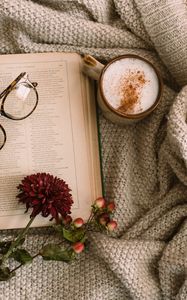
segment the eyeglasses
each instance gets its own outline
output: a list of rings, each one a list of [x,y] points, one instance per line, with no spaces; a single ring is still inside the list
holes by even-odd
[[[36,82],[32,82],[28,79],[28,75],[26,72],[22,72],[0,95],[0,101],[2,98],[2,102],[0,108],[0,115],[12,120],[22,120],[26,118],[31,115],[36,108],[38,103],[38,93],[36,89],[37,84]],[[6,134],[5,130],[0,123],[0,151],[5,144],[6,140]]]

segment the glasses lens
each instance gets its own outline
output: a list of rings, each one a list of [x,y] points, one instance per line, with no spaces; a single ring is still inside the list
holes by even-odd
[[[35,90],[28,83],[24,82],[21,83],[16,85],[16,87],[8,94],[4,103],[4,113],[15,119],[21,119],[27,117],[35,109],[37,102],[37,96]]]
[[[3,129],[0,124],[0,148],[1,150],[4,145],[6,139],[4,130]]]

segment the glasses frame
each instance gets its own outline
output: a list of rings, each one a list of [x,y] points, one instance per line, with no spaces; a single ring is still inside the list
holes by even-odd
[[[3,116],[9,119],[17,121],[25,119],[31,115],[37,107],[39,98],[38,93],[36,87],[38,85],[36,82],[32,82],[28,79],[28,75],[26,72],[22,72],[4,91],[0,94],[0,102],[2,99],[2,102],[0,106],[0,116]],[[25,83],[29,86],[34,89],[36,96],[36,102],[33,108],[26,116],[19,118],[14,117],[11,115],[5,112],[4,107],[5,102],[7,97],[17,84],[19,84],[19,82],[23,77],[25,80],[20,82],[20,84],[24,84]],[[6,132],[2,125],[0,123],[0,131],[1,129],[4,135],[4,140],[2,146],[0,146],[0,151],[3,147],[7,139]]]

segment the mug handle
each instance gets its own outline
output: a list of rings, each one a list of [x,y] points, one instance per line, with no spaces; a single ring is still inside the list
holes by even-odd
[[[95,80],[99,80],[100,75],[102,70],[104,66],[103,64],[102,64],[93,57],[90,55],[85,55],[83,58],[82,70],[84,74],[85,74]]]

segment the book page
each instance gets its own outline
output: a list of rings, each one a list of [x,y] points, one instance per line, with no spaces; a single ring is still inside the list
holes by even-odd
[[[87,78],[81,72],[81,59],[79,55],[73,54],[47,53],[49,54],[34,54],[6,55],[0,56],[0,88],[2,92],[21,72],[27,72],[31,81],[38,83],[37,89],[39,97],[39,103],[34,113],[25,120],[17,121],[11,120],[1,116],[1,124],[6,131],[7,137],[6,144],[0,152],[0,228],[9,228],[24,227],[29,219],[29,212],[24,215],[25,207],[23,204],[18,204],[16,197],[18,193],[17,186],[25,176],[39,172],[46,172],[65,180],[71,189],[74,202],[72,210],[72,216],[76,217],[80,216],[86,219],[90,212],[90,207],[95,198],[101,195],[101,182],[98,150],[96,118],[94,99],[91,99],[93,92]],[[49,224],[49,219],[40,217],[37,217],[32,226],[44,226]]]

